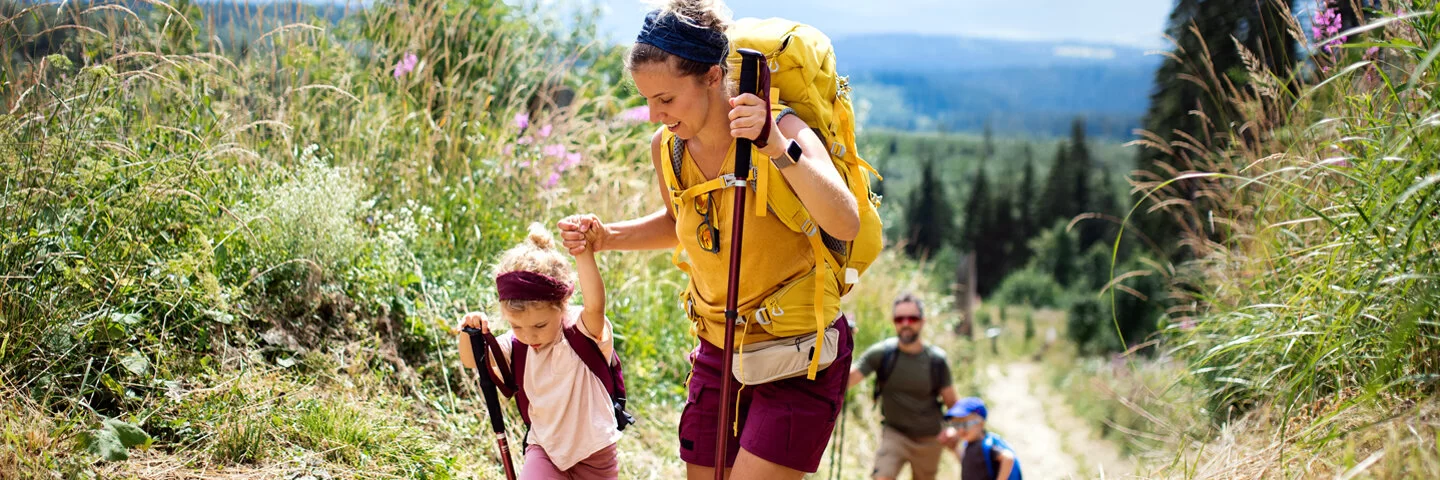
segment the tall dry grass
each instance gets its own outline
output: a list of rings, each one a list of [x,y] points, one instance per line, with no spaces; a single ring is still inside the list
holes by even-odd
[[[1195,83],[1241,116],[1221,124],[1211,111],[1196,111],[1204,130],[1186,133],[1167,143],[1151,132],[1139,143],[1169,156],[1158,173],[1137,172],[1135,187],[1147,197],[1134,214],[1164,215],[1179,228],[1194,261],[1156,269],[1170,279],[1175,304],[1165,339],[1169,354],[1187,363],[1189,375],[1167,387],[1193,388],[1204,401],[1190,411],[1221,430],[1217,438],[1209,427],[1157,429],[1171,455],[1162,474],[1190,478],[1322,477],[1420,478],[1436,475],[1435,395],[1440,391],[1440,323],[1435,321],[1440,299],[1440,264],[1437,260],[1437,143],[1432,128],[1439,109],[1431,93],[1437,83],[1435,64],[1440,22],[1431,1],[1378,3],[1359,27],[1340,33],[1350,40],[1341,46],[1334,38],[1313,39],[1310,64],[1294,75],[1266,70],[1265,63],[1239,45],[1250,82],[1241,85],[1209,64],[1206,53],[1187,55],[1189,72],[1181,79]],[[1299,21],[1290,19],[1291,36],[1304,40]],[[1327,53],[1320,45],[1334,42],[1336,54]],[[1292,94],[1285,86],[1293,80],[1302,86]]]

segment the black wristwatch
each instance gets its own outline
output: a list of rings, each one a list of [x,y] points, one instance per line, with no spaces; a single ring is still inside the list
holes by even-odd
[[[794,165],[799,162],[802,157],[803,150],[795,139],[789,139],[786,145],[785,154],[780,157],[772,157],[771,160],[778,169],[784,169]]]

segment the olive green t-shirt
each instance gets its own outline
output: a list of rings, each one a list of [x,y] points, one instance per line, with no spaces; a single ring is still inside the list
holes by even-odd
[[[943,351],[933,346],[927,346],[920,354],[911,354],[898,350],[894,367],[880,396],[883,424],[911,438],[925,437],[938,435],[942,429],[943,413],[936,392],[952,384],[951,372]],[[893,337],[872,346],[863,353],[859,365],[859,371],[864,375],[875,373],[880,369],[886,349],[898,346],[898,339]],[[932,385],[932,359],[938,359],[936,366],[939,370],[939,385]]]

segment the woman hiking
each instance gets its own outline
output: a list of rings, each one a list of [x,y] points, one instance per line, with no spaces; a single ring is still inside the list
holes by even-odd
[[[799,479],[817,469],[840,409],[850,366],[853,343],[848,322],[839,312],[838,279],[817,277],[815,255],[806,236],[787,227],[774,215],[757,215],[753,208],[746,208],[737,298],[738,314],[746,323],[735,327],[737,375],[775,366],[772,359],[744,357],[791,338],[771,331],[794,332],[777,326],[780,317],[806,319],[810,332],[817,330],[814,314],[767,311],[766,302],[795,290],[808,300],[817,285],[822,291],[825,318],[833,319],[824,337],[832,359],[810,379],[804,368],[811,358],[802,351],[801,371],[777,374],[781,379],[760,383],[722,382],[722,370],[732,209],[736,188],[723,188],[692,195],[691,188],[734,172],[736,138],[755,139],[768,130],[763,146],[754,150],[755,163],[772,161],[819,228],[841,243],[854,239],[861,228],[857,202],[829,157],[826,145],[803,120],[787,111],[774,118],[763,100],[752,94],[737,95],[728,81],[728,11],[716,0],[675,0],[648,14],[625,65],[640,93],[647,99],[651,121],[664,125],[652,137],[651,155],[660,196],[666,207],[641,218],[608,224],[589,214],[560,222],[565,247],[580,250],[644,250],[680,247],[688,260],[689,283],[682,298],[700,344],[689,355],[692,364],[687,400],[679,426],[680,453],[690,480],[714,479],[718,415],[727,408],[732,419],[725,464],[732,479]],[[721,386],[728,383],[733,403],[721,406]],[[685,192],[671,192],[666,177],[671,174]],[[812,344],[794,340],[787,350],[802,350]],[[814,301],[794,311],[810,312]],[[755,197],[755,190],[747,188],[744,195]]]

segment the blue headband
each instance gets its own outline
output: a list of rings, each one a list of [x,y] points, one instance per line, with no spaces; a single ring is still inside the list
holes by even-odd
[[[694,25],[673,14],[661,14],[660,10],[655,10],[648,13],[640,33],[637,38],[637,43],[652,45],[666,52],[688,60],[705,64],[719,64],[725,60],[729,49],[728,40],[722,32]]]

